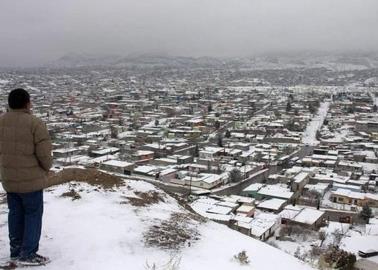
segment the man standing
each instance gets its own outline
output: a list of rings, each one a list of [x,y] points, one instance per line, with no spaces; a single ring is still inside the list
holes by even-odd
[[[30,95],[23,89],[15,89],[9,94],[8,99],[9,111],[0,116],[0,169],[2,185],[7,194],[7,199],[9,211],[8,221],[9,229],[10,249],[11,261],[24,265],[39,265],[48,263],[48,258],[42,256],[37,254],[41,234],[43,209],[43,190],[47,185],[47,175],[52,165],[52,159],[51,152],[52,148],[51,141],[46,125],[38,118],[32,115],[31,108]]]

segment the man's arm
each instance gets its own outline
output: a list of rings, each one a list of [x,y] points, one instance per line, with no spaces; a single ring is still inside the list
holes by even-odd
[[[35,154],[38,160],[41,167],[47,172],[50,170],[53,161],[51,153],[52,149],[51,139],[48,131],[46,126],[43,122],[39,120],[34,133]]]

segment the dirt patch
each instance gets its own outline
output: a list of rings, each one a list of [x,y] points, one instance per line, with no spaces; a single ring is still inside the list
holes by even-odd
[[[141,207],[150,206],[148,205],[156,204],[160,202],[164,202],[166,197],[165,194],[157,192],[158,191],[151,191],[147,192],[135,192],[136,197],[126,197],[129,203],[134,206]],[[121,204],[125,204],[128,202],[121,202]]]
[[[73,189],[71,189],[71,190],[62,194],[61,193],[61,197],[70,198],[72,198],[72,201],[76,200],[80,200],[81,198],[80,194]]]
[[[112,175],[93,169],[68,168],[61,171],[57,173],[51,173],[49,176],[49,186],[51,186],[66,183],[73,181],[83,182],[106,190],[111,190],[119,187],[124,185],[124,181],[120,177]]]
[[[153,247],[157,247],[161,249],[178,250],[186,246],[191,246],[192,243],[200,239],[200,235],[197,229],[197,227],[200,223],[195,216],[190,213],[173,213],[169,220],[162,221],[161,224],[157,225],[151,226],[148,230],[144,235],[144,239],[146,246]]]

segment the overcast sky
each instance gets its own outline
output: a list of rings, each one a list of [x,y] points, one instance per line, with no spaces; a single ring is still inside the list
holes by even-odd
[[[313,50],[339,50],[343,51],[356,50],[378,50],[378,0],[0,0],[0,66],[17,65],[33,65],[56,59],[67,53],[106,54],[119,54],[123,55],[145,53],[191,56],[250,56],[262,53]]]

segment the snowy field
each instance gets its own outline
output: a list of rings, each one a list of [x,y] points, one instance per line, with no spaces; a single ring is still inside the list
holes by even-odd
[[[51,188],[45,192],[45,204],[44,225],[40,253],[51,258],[52,262],[42,269],[131,269],[135,270],[146,269],[146,264],[157,264],[157,269],[168,269],[163,267],[170,259],[180,265],[176,269],[184,270],[203,269],[231,270],[236,269],[259,269],[263,270],[276,269],[278,264],[284,269],[297,270],[304,270],[312,268],[284,252],[232,230],[222,225],[209,221],[187,220],[187,229],[191,232],[196,232],[196,238],[183,243],[180,247],[173,250],[147,244],[145,235],[153,226],[157,227],[177,213],[190,215],[188,211],[179,205],[175,200],[164,193],[155,189],[152,185],[142,182],[130,181],[123,186],[114,191],[106,191],[89,185],[85,183],[66,184]],[[8,254],[7,208],[4,199],[4,191],[0,190],[0,256],[4,261]],[[143,194],[156,191],[163,200],[148,205],[138,206],[132,202],[132,198],[141,198]],[[250,264],[242,266],[232,257],[243,250],[247,252]]]

